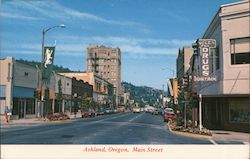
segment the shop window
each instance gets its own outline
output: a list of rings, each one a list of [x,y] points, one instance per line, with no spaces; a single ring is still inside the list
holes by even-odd
[[[14,97],[13,104],[12,115],[18,115],[18,99],[15,99]]]
[[[216,64],[216,70],[220,69],[220,57],[219,59],[220,55],[220,49],[218,44],[215,50]]]
[[[237,101],[239,102],[233,101],[235,102],[230,102],[230,111],[229,109],[230,117],[230,122],[239,123],[250,123],[250,111],[249,102],[247,101],[245,102],[241,101]]]
[[[245,37],[247,38],[231,39],[230,42],[231,60],[231,64],[233,65],[240,64],[250,64],[250,37]]]
[[[32,99],[27,99],[26,102],[26,114],[35,114],[35,107],[34,100]]]
[[[0,113],[1,115],[5,114],[5,110],[6,108],[5,104],[5,100],[1,100],[0,98]]]

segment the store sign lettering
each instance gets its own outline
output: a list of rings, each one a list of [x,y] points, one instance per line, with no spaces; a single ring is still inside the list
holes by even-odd
[[[216,48],[216,43],[215,39],[199,39],[198,41],[199,51],[200,49],[201,65],[201,76],[197,77],[197,76],[194,77],[194,81],[216,81],[216,77],[210,77],[209,75],[210,71],[209,64],[210,60],[209,62],[210,53],[211,49]]]
[[[213,39],[201,39],[197,42],[199,43],[201,58],[201,65],[202,71],[201,73],[202,77],[208,77],[209,75],[209,61],[210,49],[212,48],[216,48],[216,41]]]

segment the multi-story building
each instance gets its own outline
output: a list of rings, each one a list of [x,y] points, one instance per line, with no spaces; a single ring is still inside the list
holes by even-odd
[[[7,57],[0,60],[0,73],[1,71],[0,80],[0,107],[1,117],[7,113],[5,112],[12,112],[11,119],[30,118],[35,118],[37,109],[36,104],[36,100],[34,95],[38,87],[38,80],[39,70],[35,67],[17,61],[11,57]]]
[[[193,49],[189,47],[182,47],[184,48],[180,48],[179,51],[178,56],[176,62],[177,74],[178,84],[181,84],[182,83],[182,79],[187,72],[190,67],[190,58],[192,57],[193,53]]]
[[[202,114],[204,126],[210,128],[222,128],[230,130],[250,132],[250,89],[250,28],[249,30],[250,22],[250,7],[249,0],[246,0],[238,2],[224,5],[222,5],[211,22],[202,38],[203,39],[216,39],[216,48],[211,50],[209,57],[209,63],[206,67],[202,67],[205,62],[202,62],[202,56],[200,48],[194,58],[194,76],[200,76],[204,68],[208,70],[209,69],[208,73],[210,77],[216,78],[216,80],[208,81],[195,81],[195,89],[197,93],[202,95]]]
[[[121,94],[121,67],[121,52],[119,48],[114,48],[110,47],[100,46],[92,45],[94,46],[89,46],[87,49],[87,62],[86,60],[87,66],[87,72],[93,72],[100,76],[102,78],[110,82],[116,89],[115,88],[116,96],[116,103],[118,104],[120,100]]]
[[[173,91],[177,91],[178,97],[178,101],[179,105],[184,105],[185,98],[187,98],[188,85],[187,87],[187,85],[189,78],[190,60],[193,54],[193,49],[189,47],[182,47],[184,48],[180,48],[179,51],[178,56],[176,60],[176,66],[177,70],[176,73],[178,85],[178,89]]]
[[[53,113],[64,112],[69,111],[71,106],[72,93],[73,89],[72,84],[72,78],[71,78],[64,76],[61,75],[54,72],[53,73],[50,79],[50,98],[54,99],[53,100],[52,107],[52,111]]]
[[[78,80],[83,80],[84,82],[88,82],[89,84],[93,86],[93,100],[98,103],[99,106],[103,105],[112,107],[113,105],[114,107],[114,89],[113,85],[106,80],[97,75],[93,72],[70,72],[68,73],[59,73],[61,74],[72,78],[74,77]]]

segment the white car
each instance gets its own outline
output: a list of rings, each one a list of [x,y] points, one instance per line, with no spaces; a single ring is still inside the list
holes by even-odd
[[[166,108],[165,107],[164,112],[169,113],[174,113],[174,110],[171,108]]]
[[[138,107],[134,107],[133,109],[133,113],[140,113],[140,108]]]

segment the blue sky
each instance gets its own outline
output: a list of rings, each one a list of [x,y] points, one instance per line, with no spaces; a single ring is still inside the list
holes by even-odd
[[[17,59],[24,59],[37,61],[41,60],[42,29],[61,24],[65,24],[66,28],[56,28],[46,33],[45,38],[45,45],[52,45],[56,42],[56,52],[54,64],[61,66],[67,67],[75,71],[82,71],[86,70],[86,49],[90,44],[103,45],[120,48],[122,52],[122,80],[138,85],[144,85],[162,89],[162,85],[166,83],[167,78],[172,77],[172,72],[166,69],[162,71],[162,68],[176,68],[176,60],[179,47],[188,46],[196,39],[201,37],[219,8],[220,5],[235,2],[235,0],[135,0],[2,0],[0,14],[1,21],[0,25],[1,43],[1,58],[8,56],[12,56]]]

